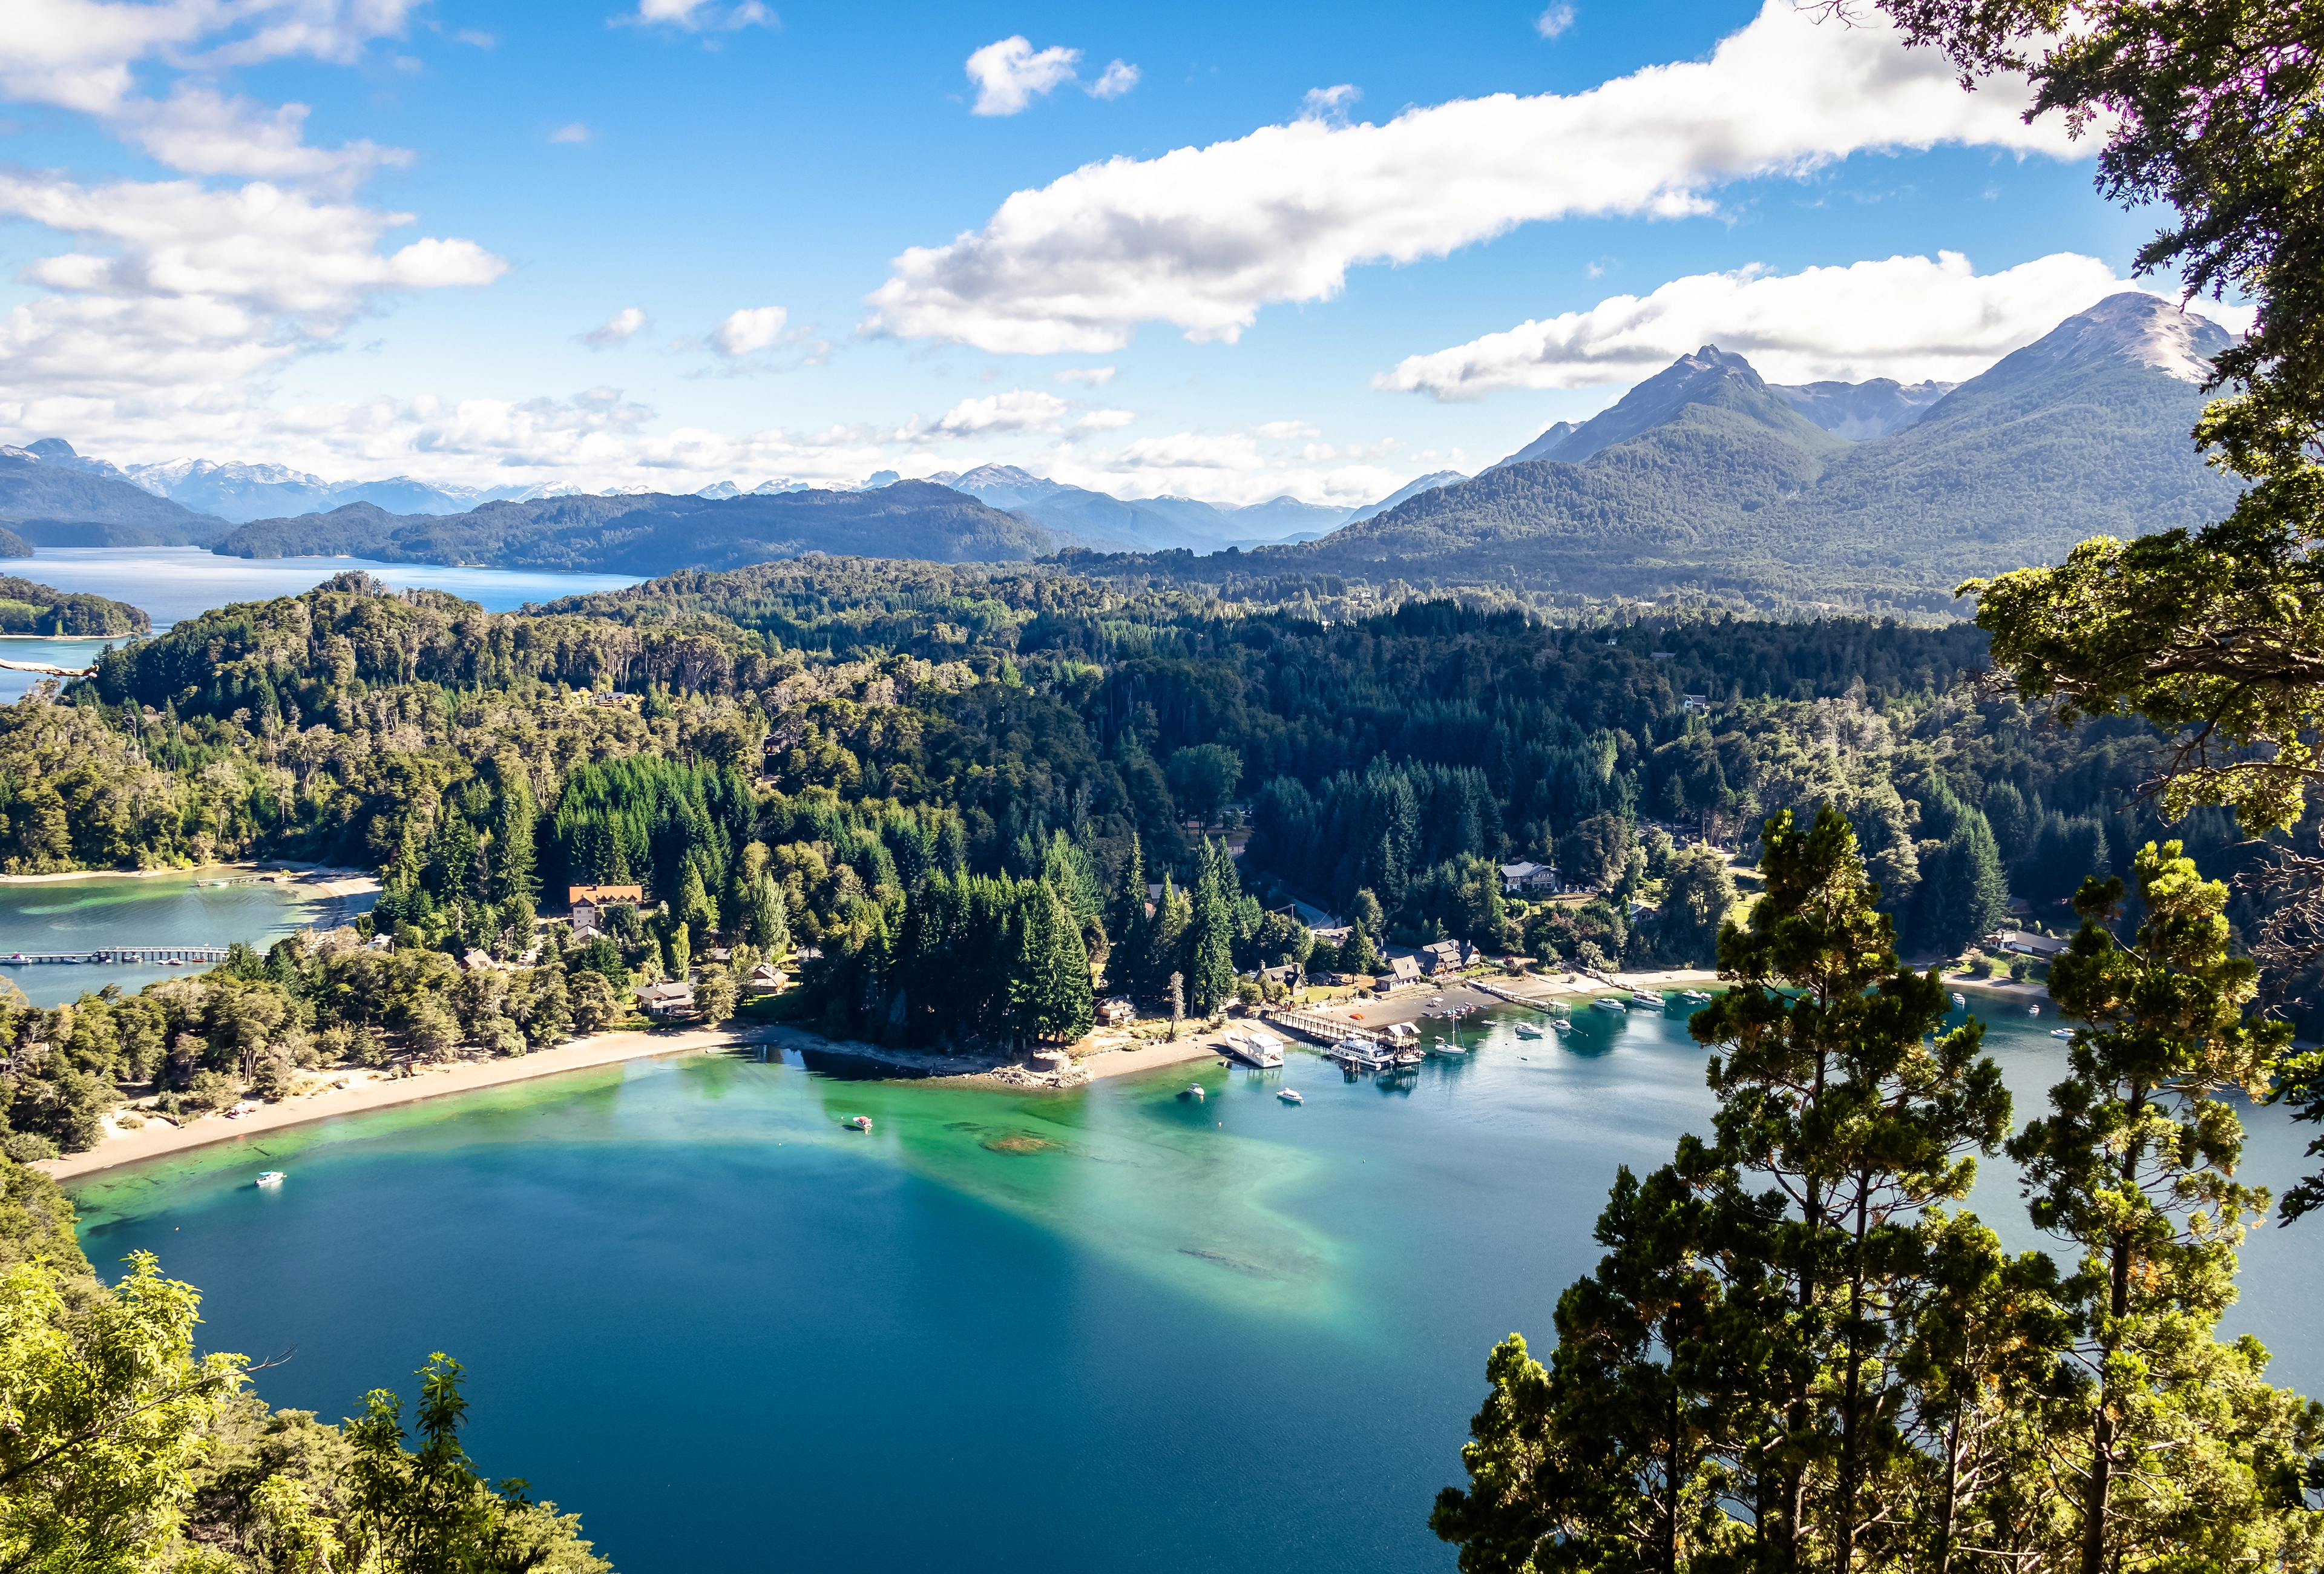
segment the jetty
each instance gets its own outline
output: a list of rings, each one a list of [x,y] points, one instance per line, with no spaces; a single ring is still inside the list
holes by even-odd
[[[1385,1034],[1334,1020],[1320,1013],[1292,1007],[1269,1014],[1265,1020],[1299,1036],[1330,1047],[1351,1038],[1377,1048],[1388,1048],[1388,1041]]]
[[[193,945],[166,945],[162,946],[115,946],[89,951],[17,952],[0,955],[0,967],[43,964],[218,963],[226,960],[231,952],[228,947]]]
[[[1514,991],[1480,979],[1467,979],[1462,981],[1464,986],[1507,1002],[1529,1007],[1554,1015],[1558,1014],[1557,1004],[1521,995]]]

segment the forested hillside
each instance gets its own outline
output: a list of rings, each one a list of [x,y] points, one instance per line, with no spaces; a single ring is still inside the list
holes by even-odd
[[[522,502],[496,501],[459,514],[393,514],[365,502],[327,513],[254,522],[235,528],[215,549],[222,554],[258,558],[308,555],[351,555],[393,562],[476,563],[506,568],[663,573],[676,566],[722,569],[811,553],[862,553],[945,562],[1026,560],[1056,548],[1049,532],[949,489],[924,482],[905,482],[867,492],[812,491],[718,499],[687,495],[569,496]]]

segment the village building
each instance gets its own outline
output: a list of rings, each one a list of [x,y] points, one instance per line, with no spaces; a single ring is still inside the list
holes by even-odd
[[[691,983],[664,982],[641,987],[636,993],[641,1008],[654,1020],[665,1020],[680,1015],[691,1014],[695,1010],[695,991]]]
[[[576,937],[601,930],[603,912],[607,908],[617,905],[642,905],[643,894],[641,886],[634,884],[580,885],[568,887],[568,906],[573,931]]]
[[[2070,944],[2068,940],[2016,930],[2005,930],[1987,936],[1984,943],[1987,949],[2032,957],[2047,961],[2066,951]]]
[[[1096,1007],[1096,1020],[1102,1026],[1123,1026],[1134,1022],[1138,1014],[1134,1005],[1127,996],[1116,996],[1101,1001]]]
[[[1555,866],[1528,861],[1521,861],[1499,866],[1506,892],[1511,894],[1555,893],[1562,889]]]

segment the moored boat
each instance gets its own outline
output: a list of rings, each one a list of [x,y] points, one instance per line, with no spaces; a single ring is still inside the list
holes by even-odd
[[[1515,1031],[1517,1036],[1523,1039],[1537,1040],[1544,1036],[1541,1029],[1531,1023],[1520,1023],[1516,1027]]]
[[[1286,1088],[1278,1091],[1277,1097],[1283,1102],[1294,1105],[1304,1104],[1304,1099],[1300,1093],[1294,1089]]]
[[[1600,1008],[1615,1012],[1626,1012],[1628,1008],[1623,1001],[1613,997],[1600,997],[1593,1003]]]
[[[254,1183],[257,1187],[267,1188],[280,1186],[286,1178],[285,1173],[278,1171],[267,1171],[260,1173]]]
[[[870,1117],[859,1115],[845,1123],[850,1129],[869,1133],[872,1128],[873,1123]]]

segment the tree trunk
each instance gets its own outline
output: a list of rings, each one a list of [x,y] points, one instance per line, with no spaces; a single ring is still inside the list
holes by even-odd
[[[1853,1234],[1853,1249],[1849,1282],[1849,1320],[1837,1489],[1837,1514],[1834,1538],[1834,1567],[1837,1574],[1850,1574],[1857,1523],[1856,1503],[1861,1482],[1863,1438],[1861,1426],[1863,1354],[1861,1330],[1865,1295],[1864,1246],[1868,1222],[1868,1181],[1859,1174]]]
[[[2093,1456],[2085,1505],[2080,1574],[2106,1574],[2108,1561],[2106,1528],[2113,1462],[2112,1452],[2116,1434],[2105,1369],[2120,1337],[2111,1326],[2099,1342],[2099,1382],[2092,1428]],[[2116,1321],[2126,1315],[2133,1249],[2128,1233],[2117,1234],[2110,1250],[2109,1318]],[[2126,1184],[2135,1184],[2144,1143],[2132,1143],[2123,1156],[2119,1171]],[[2129,1118],[2134,1126],[2143,1113],[2147,1089],[2135,1087],[2129,1103]]]

